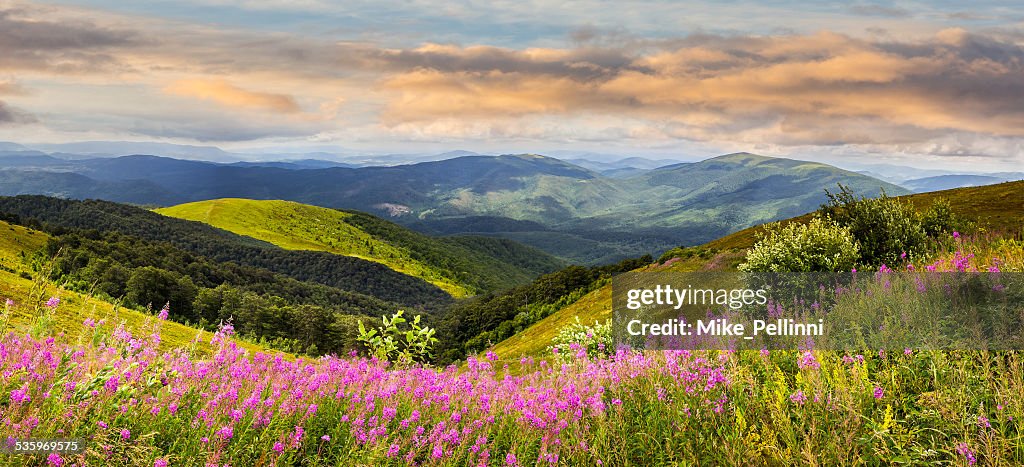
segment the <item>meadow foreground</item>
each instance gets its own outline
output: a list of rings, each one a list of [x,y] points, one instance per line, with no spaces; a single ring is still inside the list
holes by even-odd
[[[76,453],[2,454],[6,465],[535,465],[641,465],[685,463],[736,464],[873,464],[897,462],[1006,465],[1024,462],[1020,418],[1024,413],[1024,361],[1018,353],[886,351],[862,355],[807,351],[636,352],[621,350],[608,356],[590,356],[583,346],[573,355],[554,355],[548,360],[523,359],[517,368],[495,367],[495,355],[469,359],[462,368],[400,367],[356,356],[311,359],[246,351],[238,346],[228,325],[213,337],[214,354],[206,356],[191,348],[158,350],[165,312],[134,333],[112,323],[87,320],[80,328],[46,336],[6,329],[0,348],[2,426],[7,439],[78,438],[84,447]],[[53,299],[46,313],[62,313],[58,299]]]

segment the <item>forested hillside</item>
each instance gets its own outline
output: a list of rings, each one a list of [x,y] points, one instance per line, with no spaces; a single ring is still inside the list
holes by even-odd
[[[490,294],[457,303],[447,310],[438,326],[440,337],[438,357],[440,362],[451,362],[464,358],[467,354],[480,351],[525,329],[571,303],[579,297],[600,286],[614,274],[635,269],[651,263],[652,257],[645,256],[608,265],[595,267],[572,266],[540,277],[531,283],[495,294]]]

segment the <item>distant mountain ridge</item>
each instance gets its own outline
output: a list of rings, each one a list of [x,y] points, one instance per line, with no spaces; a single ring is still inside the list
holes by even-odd
[[[578,263],[604,263],[689,243],[703,242],[758,223],[791,216],[814,209],[825,200],[825,189],[833,189],[840,183],[863,195],[877,195],[882,188],[895,196],[908,191],[888,182],[820,163],[736,153],[693,163],[678,163],[621,177],[610,177],[563,160],[532,154],[489,156],[470,155],[450,159],[387,167],[290,168],[223,164],[140,155],[75,161],[42,159],[38,167],[21,166],[0,172],[0,195],[41,193],[72,198],[91,198],[163,206],[220,198],[277,199],[333,208],[353,209],[390,217],[400,223],[453,233],[477,233],[514,239]],[[484,228],[478,223],[458,221],[465,218],[499,218],[536,223],[543,229],[506,231]],[[447,221],[485,231],[455,231],[438,225]]]
[[[900,183],[900,185],[915,192],[926,192],[944,190],[967,187],[990,185],[1004,182],[1024,179],[1024,173],[1003,173],[987,175],[955,174],[942,175],[908,180]]]

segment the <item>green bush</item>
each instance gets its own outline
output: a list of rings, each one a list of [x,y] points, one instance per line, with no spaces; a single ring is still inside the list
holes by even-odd
[[[421,315],[416,315],[406,331],[399,329],[399,325],[406,323],[406,319],[402,317],[404,310],[399,310],[390,319],[386,316],[382,317],[382,326],[375,329],[367,330],[360,319],[358,323],[358,341],[364,344],[371,355],[380,360],[405,365],[416,363],[425,363],[433,358],[432,349],[437,340],[434,336],[435,330],[425,326],[420,326]]]
[[[717,249],[702,247],[690,247],[680,246],[671,249],[662,254],[658,259],[657,263],[663,263],[676,258],[687,259],[695,257],[698,257],[702,259],[709,259],[717,253]]]
[[[882,264],[893,265],[902,263],[904,253],[910,257],[924,252],[927,244],[927,237],[919,214],[911,205],[887,196],[883,189],[879,198],[856,198],[848,187],[840,185],[840,193],[827,192],[829,202],[820,209],[825,218],[841,226],[848,228],[860,247],[860,263],[875,266]]]
[[[939,198],[921,215],[922,228],[928,236],[935,237],[939,237],[954,231],[962,231],[967,230],[965,223],[954,214],[948,201],[944,198]]]
[[[792,223],[783,228],[777,223],[766,226],[766,232],[761,238],[747,253],[745,262],[738,267],[744,271],[771,272],[796,272],[849,271],[860,257],[858,244],[848,229],[816,217],[807,224]]]

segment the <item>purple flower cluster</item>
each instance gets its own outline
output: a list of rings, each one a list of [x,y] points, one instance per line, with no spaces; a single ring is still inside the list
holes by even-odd
[[[522,376],[500,375],[494,368],[495,354],[481,360],[470,358],[466,368],[393,367],[376,359],[325,357],[314,360],[243,351],[231,337],[233,330],[227,324],[213,337],[218,349],[212,356],[198,358],[186,350],[158,351],[159,329],[164,321],[156,320],[142,338],[119,326],[104,343],[75,346],[13,333],[0,340],[0,371],[12,405],[25,405],[45,396],[68,407],[61,424],[82,427],[76,436],[100,431],[125,444],[161,435],[150,427],[168,423],[186,427],[192,442],[214,462],[241,439],[250,439],[253,432],[272,433],[264,449],[282,457],[311,443],[335,443],[340,436],[355,449],[409,462],[469,455],[469,463],[488,463],[493,450],[517,463],[534,463],[535,459],[516,458],[507,445],[492,445],[493,432],[507,430],[540,443],[536,461],[554,465],[571,456],[588,456],[587,433],[613,411],[625,410],[624,405],[661,398],[663,404],[679,404],[680,409],[705,406],[707,416],[723,413],[729,405],[726,360],[684,351],[641,353],[622,350],[607,358],[585,359],[560,365],[526,360]],[[21,411],[3,416],[1,429],[16,436],[30,437],[32,428],[20,418],[33,412]],[[658,381],[658,387],[643,393],[633,386],[637,380]],[[332,428],[307,437],[310,425]],[[166,452],[147,461],[159,465],[167,462]]]

